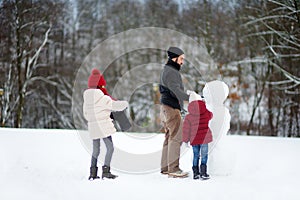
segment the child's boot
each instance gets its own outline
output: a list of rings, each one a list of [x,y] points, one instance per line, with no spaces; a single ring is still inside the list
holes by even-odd
[[[99,179],[101,177],[97,176],[98,167],[90,167],[90,175],[88,179],[89,180]]]
[[[200,167],[200,177],[204,180],[206,180],[210,178],[210,177],[207,173],[207,165],[205,165],[201,164]]]
[[[193,179],[199,179],[200,178],[199,167],[198,166],[194,166],[192,167],[193,171]]]
[[[110,167],[105,165],[103,166],[102,167],[102,180],[104,178],[115,179],[117,176],[118,178],[118,176],[111,174],[110,169]]]

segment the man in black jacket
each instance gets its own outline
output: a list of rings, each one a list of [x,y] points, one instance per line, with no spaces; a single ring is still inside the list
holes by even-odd
[[[161,105],[161,120],[164,125],[165,135],[165,139],[163,144],[163,148],[161,162],[161,174],[167,174],[172,177],[187,177],[187,173],[182,171],[179,167],[180,147],[182,143],[182,126],[181,111],[183,108],[183,101],[188,101],[189,97],[184,91],[184,89],[181,77],[179,70],[183,64],[184,58],[184,52],[180,49],[176,47],[170,47],[167,52],[168,56],[168,62],[164,67],[161,73],[160,81]]]

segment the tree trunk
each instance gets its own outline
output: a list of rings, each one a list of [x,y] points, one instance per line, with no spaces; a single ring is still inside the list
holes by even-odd
[[[274,118],[273,109],[274,108],[273,101],[274,103],[273,94],[273,88],[271,84],[269,84],[268,87],[269,91],[268,92],[268,120],[271,134],[270,132],[271,137],[272,136],[276,136],[275,134],[273,122]],[[270,68],[271,73],[271,75],[273,71],[272,66],[267,66]]]
[[[19,8],[18,9],[19,4],[18,0],[16,0],[16,51],[17,55],[16,64],[17,71],[18,89],[18,94],[19,102],[17,110],[17,117],[15,127],[20,128],[22,124],[22,116],[24,101],[23,89],[22,74],[22,62],[23,52],[21,46],[21,25],[18,23],[20,23]]]
[[[293,110],[294,105],[292,105],[294,104],[290,105],[290,113],[289,118],[288,133],[288,137],[292,137],[294,133],[293,132],[293,126],[294,112],[293,113],[294,108]]]
[[[254,80],[256,81],[255,86],[256,84],[256,94],[254,103],[250,120],[248,124],[247,131],[247,135],[248,135],[252,134],[250,132],[253,126],[254,117],[257,109],[262,99],[264,90],[265,90],[265,85],[268,78],[270,72],[269,71],[269,67],[268,69],[265,76],[260,76],[260,80]],[[261,91],[258,91],[259,89],[258,81],[263,83],[262,84],[260,90]],[[252,70],[254,73],[254,66],[252,62]],[[262,73],[264,73],[263,70]]]

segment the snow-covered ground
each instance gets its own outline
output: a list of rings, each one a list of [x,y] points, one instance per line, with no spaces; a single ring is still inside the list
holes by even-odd
[[[114,180],[104,180],[88,181],[90,156],[76,131],[66,130],[15,129],[0,128],[0,200],[59,200],[104,199],[110,200],[119,199],[141,199],[145,200],[160,199],[214,199],[218,200],[222,199],[238,200],[242,199],[296,200],[300,199],[299,189],[300,172],[299,174],[300,164],[299,156],[300,148],[300,139],[235,136],[228,136],[229,145],[235,153],[235,162],[232,174],[225,176],[219,176],[211,174],[212,178],[207,181],[193,180],[191,176],[184,179],[173,179],[161,174],[157,171],[150,173],[140,174],[126,173],[115,170],[111,171],[120,176]],[[192,153],[190,147],[180,160],[181,168],[191,173],[191,163]],[[122,136],[120,132],[113,136],[115,144],[122,145]],[[153,146],[163,142],[163,135],[158,135]]]

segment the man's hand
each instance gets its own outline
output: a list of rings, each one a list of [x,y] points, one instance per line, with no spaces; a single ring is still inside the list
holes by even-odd
[[[189,95],[192,95],[190,94],[195,93],[195,91],[189,90],[188,89],[186,93]]]
[[[184,144],[186,148],[190,148],[190,146],[189,142],[184,142]]]

